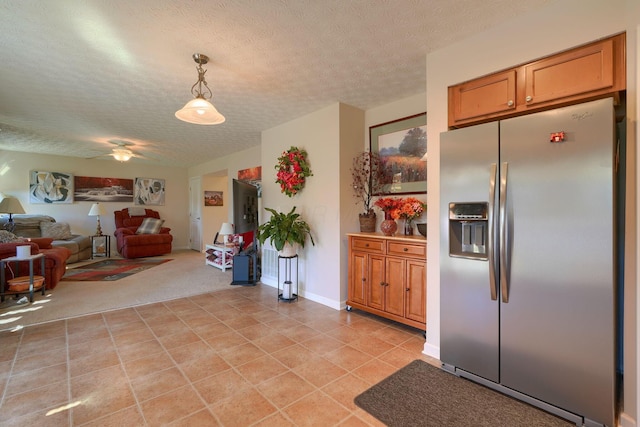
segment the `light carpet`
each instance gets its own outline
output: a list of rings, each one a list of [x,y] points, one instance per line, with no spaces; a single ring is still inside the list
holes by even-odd
[[[231,288],[232,270],[223,271],[205,264],[204,255],[193,250],[182,250],[166,255],[174,261],[164,263],[131,276],[112,282],[86,282],[60,281],[54,290],[47,291],[45,297],[38,292],[32,304],[17,304],[18,300],[10,298],[0,305],[0,330],[8,329],[101,312],[191,296]],[[77,264],[71,264],[68,268],[72,268]]]

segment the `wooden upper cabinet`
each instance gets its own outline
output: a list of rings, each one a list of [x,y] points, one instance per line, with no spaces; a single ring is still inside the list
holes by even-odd
[[[516,95],[516,70],[508,70],[502,72],[479,78],[472,81],[449,87],[449,117],[457,124],[502,114],[511,110],[515,109]]]
[[[513,68],[449,87],[449,127],[458,127],[514,116],[526,113],[617,94],[626,89],[625,52],[625,34],[621,34],[601,40]]]

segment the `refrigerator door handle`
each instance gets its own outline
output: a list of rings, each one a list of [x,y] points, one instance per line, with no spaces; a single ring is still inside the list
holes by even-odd
[[[507,195],[508,173],[508,163],[503,161],[500,175],[499,214],[499,219],[500,223],[499,230],[499,237],[500,241],[499,245],[500,259],[500,277],[502,301],[504,303],[509,303],[509,297],[508,274],[507,239],[507,216],[506,211]]]
[[[495,209],[496,186],[497,170],[497,164],[492,162],[490,170],[490,185],[489,194],[487,238],[489,269],[489,276],[491,300],[497,300],[497,292],[498,286],[496,272],[496,257],[494,240],[495,234],[494,235],[495,219],[494,215]]]

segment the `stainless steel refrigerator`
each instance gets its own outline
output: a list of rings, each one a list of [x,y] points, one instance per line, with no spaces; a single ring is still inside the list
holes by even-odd
[[[616,146],[615,142],[615,119],[612,99],[608,98],[562,108],[445,132],[440,135],[441,165],[441,286],[441,360],[445,369],[494,388],[582,425],[614,425],[616,394],[616,298],[614,211]]]

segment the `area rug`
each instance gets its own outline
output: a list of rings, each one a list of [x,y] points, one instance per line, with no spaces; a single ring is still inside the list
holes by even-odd
[[[576,426],[574,424],[490,389],[444,371],[421,360],[415,360],[406,366],[356,397],[355,402],[358,406],[389,426],[469,427],[485,426],[490,427],[506,426],[511,427],[559,427]]]
[[[132,275],[172,260],[171,259],[151,258],[141,258],[139,259],[109,259],[67,270],[62,279],[64,281],[115,281]]]

